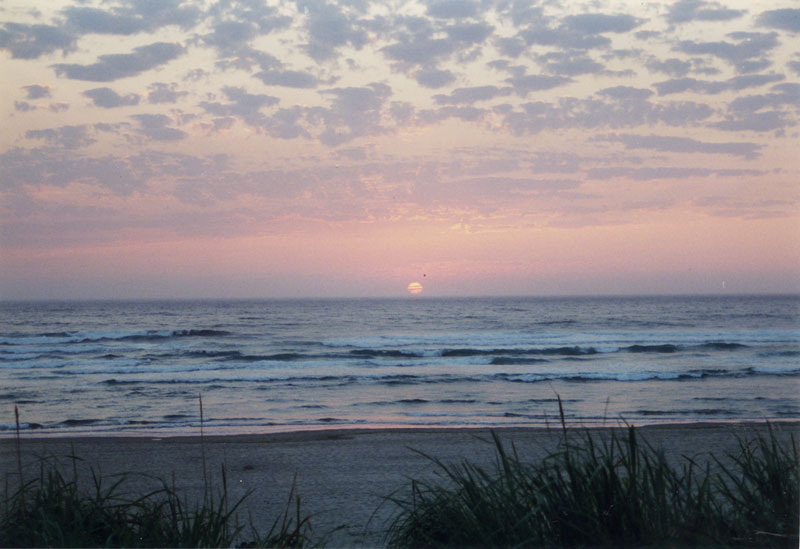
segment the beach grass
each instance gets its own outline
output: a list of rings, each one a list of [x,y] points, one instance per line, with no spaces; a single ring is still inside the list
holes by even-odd
[[[228,495],[226,469],[221,467],[221,489],[212,490],[204,455],[202,473],[204,481],[203,497],[195,501],[182,496],[173,483],[146,475],[157,487],[144,494],[131,496],[125,490],[127,482],[140,475],[130,472],[104,477],[90,468],[91,482],[80,482],[77,463],[82,460],[72,451],[67,457],[71,465],[71,475],[64,475],[64,463],[54,456],[38,457],[38,476],[25,480],[20,448],[19,415],[15,407],[17,422],[16,442],[18,485],[10,485],[7,477],[3,497],[0,501],[0,547],[307,547],[312,545],[310,517],[302,514],[294,482],[283,514],[274,520],[267,533],[244,527],[237,512],[249,493],[231,502]]]
[[[649,444],[635,427],[599,430],[568,430],[562,414],[561,432],[553,435],[560,440],[544,458],[527,459],[492,431],[495,458],[488,467],[468,460],[453,464],[423,453],[439,474],[433,479],[411,480],[411,487],[386,498],[397,510],[388,524],[384,544],[391,547],[524,547],[709,546],[798,547],[798,490],[800,486],[800,461],[794,436],[778,436],[779,426],[766,425],[740,437],[735,450],[703,459],[671,456]],[[303,513],[293,482],[282,514],[260,523],[272,526],[265,532],[256,531],[252,521],[241,521],[245,501],[253,492],[231,499],[223,465],[215,488],[203,453],[202,466],[203,492],[191,499],[171,482],[149,475],[143,483],[134,472],[105,477],[81,465],[73,449],[63,461],[50,456],[24,466],[17,429],[16,475],[8,475],[0,502],[0,547],[304,547],[324,545],[325,538],[312,537],[310,517]],[[128,490],[129,480],[138,489]]]
[[[216,494],[206,493],[201,501],[189,504],[174,487],[165,483],[146,494],[132,498],[125,495],[123,488],[132,474],[115,475],[107,479],[93,473],[89,490],[83,487],[76,476],[66,477],[51,460],[42,460],[39,477],[26,482],[22,489],[6,495],[0,515],[0,547],[231,547],[235,545],[250,547],[303,547],[309,544],[308,517],[302,517],[298,499],[294,509],[288,505],[285,515],[274,522],[270,531],[260,534],[241,525],[236,513],[246,496],[230,503],[224,490]]]
[[[0,545],[14,547],[147,547],[230,546],[238,532],[231,519],[239,503],[229,506],[224,497],[205,497],[202,502],[190,508],[174,489],[166,484],[150,493],[132,499],[124,496],[122,490],[129,475],[116,475],[108,480],[92,471],[91,488],[83,489],[77,476],[67,477],[50,460],[42,460],[39,476],[24,483],[22,489],[5,498],[0,534]]]
[[[799,467],[797,447],[793,437],[788,447],[780,444],[771,425],[764,434],[756,432],[748,439],[739,438],[739,452],[700,463],[686,456],[678,466],[669,463],[662,450],[651,447],[631,426],[604,437],[586,430],[576,438],[564,428],[564,436],[559,448],[542,460],[528,462],[521,458],[512,445],[509,450],[493,432],[496,455],[494,467],[488,469],[469,462],[448,465],[429,455],[439,474],[435,481],[411,480],[411,489],[403,495],[394,494],[389,498],[399,509],[388,529],[386,543],[394,547],[521,547],[714,546],[798,547],[798,511]]]

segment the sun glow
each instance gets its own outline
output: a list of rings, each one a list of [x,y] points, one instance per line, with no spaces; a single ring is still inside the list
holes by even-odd
[[[408,283],[407,289],[408,293],[412,295],[418,295],[422,293],[423,291],[423,286],[418,282],[413,282],[409,284]]]

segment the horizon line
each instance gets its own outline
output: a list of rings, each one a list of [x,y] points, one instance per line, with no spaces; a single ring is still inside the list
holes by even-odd
[[[218,296],[214,297],[100,297],[58,297],[0,298],[0,304],[27,303],[64,302],[76,303],[83,302],[153,302],[186,301],[291,301],[380,300],[407,300],[411,301],[428,300],[485,299],[558,299],[581,298],[650,298],[673,297],[695,298],[716,297],[800,297],[800,292],[782,292],[760,292],[690,293],[636,293],[560,294],[488,294],[442,295],[379,295],[357,296],[271,296],[233,297]]]

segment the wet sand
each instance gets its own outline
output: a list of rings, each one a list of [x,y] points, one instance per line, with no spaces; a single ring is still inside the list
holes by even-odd
[[[74,449],[81,480],[90,481],[89,467],[106,477],[123,472],[143,473],[163,479],[189,498],[199,497],[204,489],[203,455],[211,487],[221,489],[221,468],[225,467],[229,497],[232,501],[250,492],[240,514],[243,523],[250,521],[263,533],[286,508],[294,477],[303,513],[312,515],[313,533],[317,536],[328,534],[328,547],[374,546],[382,544],[383,532],[395,510],[384,498],[396,491],[410,490],[410,479],[433,478],[437,467],[418,451],[452,464],[466,460],[492,465],[495,453],[488,429],[455,429],[359,429],[313,431],[273,434],[205,437],[202,445],[199,437],[120,437],[54,438],[25,435],[20,442],[24,477],[33,479],[38,473],[38,457],[55,455],[71,475],[72,463],[68,457]],[[737,436],[748,438],[764,424],[718,423],[643,426],[636,431],[653,446],[663,448],[670,459],[679,460],[684,455],[703,460],[710,451],[719,457],[738,448]],[[522,459],[536,459],[557,448],[564,438],[560,429],[513,428],[496,430],[503,442],[513,443]],[[16,443],[12,437],[0,439],[0,468],[5,483],[13,487],[17,481]],[[152,478],[134,474],[123,486],[127,494],[142,494],[159,484]],[[800,435],[800,422],[774,424],[780,438]],[[572,429],[570,435],[579,441],[581,429]],[[609,429],[596,429],[603,434]]]

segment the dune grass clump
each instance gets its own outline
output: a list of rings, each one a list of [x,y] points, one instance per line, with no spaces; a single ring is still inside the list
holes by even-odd
[[[301,517],[299,497],[296,501],[296,513],[291,513],[289,504],[282,518],[275,521],[269,533],[261,534],[253,530],[246,532],[235,514],[247,495],[230,504],[225,489],[216,494],[206,493],[202,500],[190,505],[174,488],[161,481],[161,486],[144,495],[133,498],[124,494],[123,489],[132,474],[117,475],[106,479],[92,472],[91,486],[87,489],[80,485],[76,473],[70,479],[63,475],[60,468],[49,460],[42,461],[38,477],[27,482],[9,495],[7,486],[0,510],[0,547],[231,547],[237,544],[248,547],[303,547],[309,545],[309,517]]]
[[[50,460],[43,460],[40,464],[39,477],[26,482],[11,495],[6,495],[0,518],[0,545],[18,547],[167,547],[230,546],[239,532],[231,519],[241,500],[229,507],[226,496],[212,497],[208,494],[201,503],[189,508],[174,489],[165,484],[149,493],[132,499],[123,495],[122,488],[130,475],[117,475],[107,480],[92,471],[91,488],[82,489],[76,473],[70,478],[65,477],[58,466]]]
[[[471,463],[446,464],[430,456],[440,474],[440,482],[412,482],[410,495],[390,498],[399,508],[387,534],[388,545],[398,547],[629,546],[633,545],[798,547],[798,453],[793,437],[790,449],[780,445],[772,428],[750,441],[739,440],[739,453],[701,465],[686,457],[679,468],[671,467],[663,453],[641,440],[632,426],[623,437],[614,432],[604,440],[588,432],[576,443],[565,434],[561,447],[539,462],[525,463],[513,448],[510,454],[495,434],[496,464],[490,470]]]
[[[0,547],[233,547],[307,547],[312,544],[310,518],[301,514],[299,497],[295,496],[294,482],[283,515],[275,520],[267,533],[260,533],[251,527],[247,533],[240,523],[237,512],[250,493],[231,503],[229,502],[225,467],[221,468],[222,489],[215,493],[210,487],[203,448],[203,465],[204,493],[202,499],[191,504],[171,485],[162,479],[146,476],[158,487],[145,494],[133,497],[124,492],[126,481],[137,475],[126,473],[104,478],[92,469],[89,487],[79,481],[77,462],[81,460],[73,453],[67,457],[72,461],[72,476],[68,477],[63,474],[64,467],[53,457],[39,459],[39,475],[25,481],[20,447],[19,414],[15,407],[17,422],[16,442],[17,448],[18,485],[12,489],[7,477],[3,496],[0,500]]]

